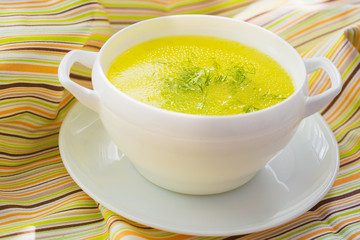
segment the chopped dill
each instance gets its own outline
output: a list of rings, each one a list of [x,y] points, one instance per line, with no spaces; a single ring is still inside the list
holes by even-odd
[[[262,95],[261,98],[263,100],[283,100],[287,98],[287,97],[280,94],[276,94],[266,93]]]
[[[247,113],[254,112],[260,110],[260,108],[258,108],[252,105],[248,105],[248,106],[243,107],[243,112]]]
[[[255,74],[254,67],[251,72],[247,72],[243,67],[235,64],[231,67],[222,71],[219,64],[214,60],[212,66],[208,67],[202,67],[195,65],[191,59],[187,59],[189,60],[179,63],[168,63],[169,66],[173,67],[176,74],[164,80],[165,89],[169,90],[177,88],[177,89],[185,92],[190,91],[197,91],[203,93],[205,92],[207,87],[212,84],[218,84],[227,82],[233,84],[237,87],[246,87],[251,81],[248,75],[251,74]],[[158,61],[157,64],[165,64],[165,63]]]
[[[178,101],[183,101],[187,94],[194,96],[194,94],[198,94],[198,102],[196,106],[198,110],[206,109],[208,88],[222,84],[229,84],[233,85],[232,89],[237,90],[235,89],[247,87],[252,81],[248,76],[255,73],[255,69],[253,66],[250,71],[245,70],[245,68],[238,64],[233,64],[229,67],[223,70],[221,66],[214,58],[211,66],[202,67],[194,63],[194,61],[189,58],[181,62],[170,62],[154,61],[155,64],[167,65],[167,67],[171,69],[172,74],[163,80],[163,86],[161,90],[161,95],[167,100],[162,102],[161,105],[173,104]]]
[[[231,71],[233,77],[232,78],[232,83],[237,87],[246,87],[251,81],[248,76],[248,71],[247,73],[243,67],[238,65],[234,65]]]

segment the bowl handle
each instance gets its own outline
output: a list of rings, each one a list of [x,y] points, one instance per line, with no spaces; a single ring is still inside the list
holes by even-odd
[[[331,83],[331,87],[327,90],[317,95],[313,96],[307,96],[305,104],[304,117],[310,116],[318,111],[327,105],[335,96],[339,94],[342,88],[342,79],[340,73],[336,67],[331,61],[326,58],[322,57],[314,57],[316,58],[303,59],[307,73],[308,74],[317,70],[322,69],[329,75]]]
[[[61,61],[58,70],[58,77],[61,84],[68,90],[83,104],[94,111],[98,112],[99,106],[99,99],[98,95],[95,91],[82,86],[78,84],[71,80],[69,76],[72,65],[76,62],[79,62],[87,67],[92,68],[98,54],[97,52],[93,52],[81,50],[73,50],[68,52]]]

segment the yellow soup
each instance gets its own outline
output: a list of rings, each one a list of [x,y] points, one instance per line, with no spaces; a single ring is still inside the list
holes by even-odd
[[[234,41],[208,36],[190,36],[184,35],[159,38],[139,44],[129,49],[118,56],[109,69],[107,76],[111,83],[123,92],[135,99],[153,106],[172,111],[191,114],[208,115],[228,115],[251,112],[266,108],[282,101],[291,95],[294,91],[293,81],[286,71],[275,61],[267,55],[253,48]]]

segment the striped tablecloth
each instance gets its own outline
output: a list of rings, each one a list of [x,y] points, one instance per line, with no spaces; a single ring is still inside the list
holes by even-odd
[[[360,239],[360,54],[360,1],[335,0],[331,1],[319,0],[209,0],[135,0],[131,1],[113,0],[34,0],[30,1],[16,0],[2,0],[0,4],[0,238],[7,239],[242,239]],[[334,185],[325,197],[309,211],[287,224],[263,231],[241,236],[213,237],[187,236],[151,228],[129,220],[112,212],[92,199],[76,185],[65,169],[59,154],[58,139],[59,129],[66,114],[76,100],[60,85],[57,76],[58,64],[66,52],[73,49],[99,50],[103,43],[116,31],[130,24],[154,17],[181,13],[216,14],[248,21],[264,27],[277,34],[293,45],[303,57],[323,56],[332,60],[338,67],[343,78],[343,89],[340,95],[321,111],[336,137],[340,152],[340,170]],[[329,79],[320,71],[308,76],[312,95],[318,93],[329,87]],[[89,70],[77,65],[70,76],[85,85],[90,84]]]

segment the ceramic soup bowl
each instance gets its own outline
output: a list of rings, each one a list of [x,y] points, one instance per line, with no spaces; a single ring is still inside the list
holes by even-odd
[[[336,67],[328,60],[324,58],[302,59],[293,47],[275,34],[258,26],[241,21],[222,17],[198,15],[178,15],[152,19],[132,25],[114,34],[104,45],[98,53],[79,50],[68,52],[59,65],[59,78],[61,83],[84,105],[97,112],[108,134],[122,152],[126,154],[138,171],[147,179],[157,185],[176,192],[190,194],[214,194],[231,190],[245,184],[278,153],[288,144],[302,119],[318,111],[331,101],[341,90],[341,77]],[[269,55],[281,65],[293,79],[296,90],[290,97],[278,104],[259,111],[244,114],[221,116],[202,116],[173,112],[157,108],[138,101],[123,93],[111,84],[107,78],[106,74],[112,62],[120,53],[137,44],[151,39],[172,35],[201,35],[214,36],[234,40],[253,47]],[[321,68],[328,74],[331,80],[331,88],[318,95],[309,97],[307,74]],[[70,80],[69,75],[71,67],[76,61],[92,68],[92,78],[93,90],[85,88]]]

